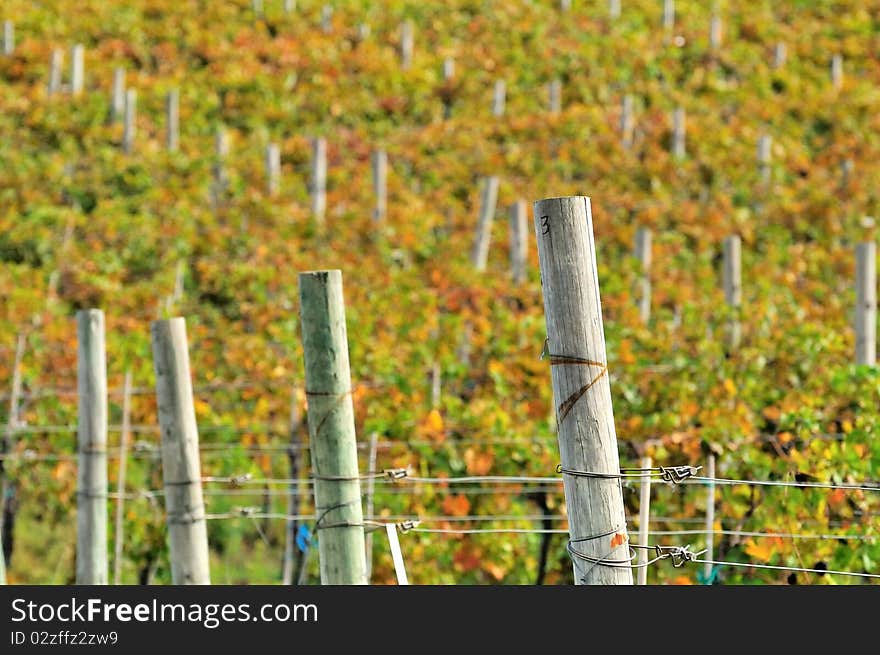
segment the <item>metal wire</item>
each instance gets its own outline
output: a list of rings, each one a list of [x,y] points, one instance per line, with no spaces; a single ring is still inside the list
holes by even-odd
[[[870,486],[867,482],[848,484],[844,483],[838,484],[830,483],[777,481],[771,480],[748,480],[721,478],[712,478],[699,476],[695,476],[684,483],[710,483],[728,485],[741,485],[784,487],[832,489],[872,491],[880,491],[880,484],[874,483],[870,483],[871,485],[875,484],[878,486]]]
[[[728,566],[787,571],[823,574],[873,578],[880,579],[880,574],[860,573],[848,571],[843,571],[784,566],[768,565],[740,562],[722,561],[698,559],[693,559],[692,562],[708,564],[715,566]]]

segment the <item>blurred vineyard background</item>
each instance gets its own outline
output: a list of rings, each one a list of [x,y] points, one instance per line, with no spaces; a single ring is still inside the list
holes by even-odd
[[[5,539],[9,583],[71,583],[74,578],[76,475],[76,444],[76,310],[98,306],[106,312],[112,450],[119,444],[123,377],[132,371],[131,437],[122,582],[169,583],[164,504],[138,492],[162,487],[149,323],[159,317],[186,316],[205,476],[287,477],[291,419],[306,412],[296,288],[299,271],[339,268],[343,273],[359,442],[378,436],[377,468],[408,467],[422,476],[552,476],[558,460],[549,367],[538,358],[546,335],[534,237],[530,234],[526,280],[510,277],[508,205],[552,196],[587,195],[592,201],[612,392],[622,466],[649,454],[657,465],[701,464],[714,451],[719,478],[861,482],[878,478],[880,374],[875,366],[854,364],[855,245],[873,239],[880,178],[880,3],[857,0],[677,0],[673,27],[664,29],[662,0],[622,0],[620,17],[611,18],[607,0],[542,1],[344,2],[301,0],[288,13],[282,0],[134,0],[125,3],[4,0],[0,19],[14,22],[14,50],[0,58],[0,370],[3,424],[8,423],[16,346],[22,334],[22,391],[5,471],[10,481]],[[877,573],[880,493],[732,485],[717,488],[715,529],[761,535],[715,535],[718,559]],[[572,583],[563,533],[411,533],[399,537],[413,584],[495,584]],[[374,502],[377,517],[419,516],[432,528],[567,528],[560,484],[485,484],[464,487],[440,484],[377,485]],[[243,517],[208,522],[214,583],[279,583],[286,522]],[[706,509],[704,485],[655,486],[652,531],[700,530]],[[723,330],[731,317],[721,286],[721,242],[731,233],[742,237],[742,341],[730,349]],[[206,486],[208,511],[223,515],[246,505],[281,514],[289,511],[284,488]],[[499,176],[498,201],[486,271],[477,271],[470,259],[484,176]],[[852,583],[858,578],[727,567],[714,574],[715,583]],[[108,120],[115,68],[137,92],[137,130],[129,153],[122,150],[122,124]],[[635,295],[641,273],[632,244],[640,226],[653,231],[651,318],[641,321]],[[327,139],[327,210],[323,224],[315,220],[308,195],[313,137]],[[381,148],[388,156],[388,216],[375,221],[370,155]],[[651,583],[706,583],[698,566],[675,568],[662,562],[648,571]],[[165,97],[179,89],[180,147],[166,148]],[[372,582],[394,583],[394,572],[384,539],[374,539]],[[280,147],[281,173],[277,194],[268,193],[263,157],[270,142]],[[215,134],[224,125],[228,136],[227,185],[217,193]],[[84,45],[84,89],[70,94],[69,69],[73,45]],[[686,114],[685,156],[671,152],[673,111],[680,106]],[[48,96],[49,66],[55,48],[65,53],[61,88]],[[632,144],[625,148],[619,126],[626,95],[632,97]],[[401,24],[413,27],[412,65],[401,66]],[[638,514],[638,486],[624,485],[628,519]],[[504,114],[492,113],[496,81],[507,83]],[[764,134],[772,139],[765,173],[758,165],[758,144]],[[656,539],[701,546],[706,535],[687,534]],[[549,108],[548,85],[560,80],[560,111]],[[721,18],[721,42],[710,46],[711,16]],[[110,485],[115,488],[118,459],[110,458]],[[318,581],[316,556],[304,580]],[[778,42],[786,45],[785,62],[775,61]],[[303,493],[300,512],[311,513],[310,496]],[[843,75],[831,78],[836,54]]]

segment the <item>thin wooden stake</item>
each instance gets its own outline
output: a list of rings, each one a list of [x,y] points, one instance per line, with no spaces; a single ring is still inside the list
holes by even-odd
[[[125,93],[124,125],[123,132],[123,151],[128,154],[132,153],[134,146],[134,141],[136,134],[137,91],[134,89],[127,89]]]
[[[650,510],[651,488],[651,477],[646,475],[642,479],[640,486],[639,521],[638,544],[644,546],[648,545],[650,536]],[[647,570],[648,550],[641,547],[638,551],[638,563],[641,567],[637,569],[637,585],[647,585]],[[652,461],[651,457],[642,457],[640,465],[642,469],[647,470],[652,468]]]
[[[782,68],[785,64],[787,60],[787,48],[785,43],[780,42],[775,45],[774,52],[773,67],[777,69]]]
[[[114,124],[122,120],[125,107],[125,69],[121,67],[117,67],[114,71],[110,109],[110,123]]]
[[[493,116],[499,118],[503,116],[505,112],[506,96],[506,84],[505,80],[498,79],[495,83],[493,91],[493,95],[492,112]]]
[[[63,50],[55,48],[52,52],[50,60],[49,75],[47,90],[47,95],[51,96],[60,92],[61,88],[62,69],[63,61]]]
[[[714,550],[715,494],[715,484],[713,480],[707,483],[706,522],[706,553],[702,556],[708,561],[704,566],[704,578],[707,584],[711,583],[713,571],[713,564],[710,563],[713,558]],[[707,467],[706,478],[715,479],[715,456],[712,452],[707,455]]]
[[[198,434],[194,406],[185,321],[182,317],[152,322],[151,335],[161,440],[163,479],[166,506],[172,581],[176,585],[210,585],[209,557],[205,511],[202,492]]]
[[[327,166],[327,147],[325,138],[319,137],[312,140],[312,171],[311,184],[312,206],[313,215],[319,224],[324,224],[327,203],[326,198]]]
[[[510,251],[511,273],[514,284],[522,284],[526,278],[526,269],[528,253],[528,227],[527,206],[525,200],[518,200],[510,206],[509,212],[510,220]]]
[[[122,424],[120,437],[117,488],[117,496],[114,538],[114,566],[113,585],[121,585],[124,535],[124,507],[128,444],[130,439],[131,425],[130,419],[131,409],[132,379],[131,370],[126,370],[123,385]]]
[[[471,256],[472,263],[479,272],[486,269],[491,238],[492,225],[496,209],[499,181],[497,176],[484,177],[476,236]]]
[[[107,544],[107,405],[107,391],[104,319],[103,311],[92,309],[77,312],[78,364],[77,382],[78,404],[77,444],[78,448],[76,583],[82,585],[103,585],[108,583]]]
[[[643,324],[647,324],[650,320],[651,310],[651,285],[650,272],[652,256],[652,234],[650,229],[642,227],[637,230],[634,245],[634,254],[640,263],[640,276],[638,282],[638,305],[640,318]]]
[[[610,19],[615,20],[619,18],[621,14],[621,4],[620,0],[609,0],[609,15]]]
[[[176,88],[169,91],[166,97],[166,141],[167,149],[172,152],[177,150],[179,146],[179,92]]]
[[[711,18],[710,27],[710,48],[712,51],[716,51],[721,47],[722,37],[722,21],[720,16],[714,13]]]
[[[561,113],[562,101],[562,84],[560,78],[555,78],[548,84],[548,92],[549,112],[555,115]]]
[[[625,149],[631,148],[633,143],[634,127],[634,104],[633,97],[627,93],[623,99],[621,113],[620,129],[622,134],[622,144]]]
[[[326,4],[322,7],[321,18],[321,26],[322,30],[325,34],[329,34],[332,30],[332,22],[333,10],[332,6]]]
[[[766,135],[762,135],[759,140],[758,145],[758,154],[757,154],[759,174],[761,180],[766,183],[770,178],[771,168],[770,170],[771,152],[772,140],[770,136]]]
[[[620,470],[609,380],[590,204],[590,198],[579,196],[544,199],[533,204],[548,337],[547,342],[562,468],[569,471],[618,475]],[[632,569],[628,566],[602,566],[599,561],[629,562],[628,538],[620,480],[562,474],[570,527],[575,584],[633,584]]]
[[[739,319],[739,313],[742,302],[741,271],[741,239],[739,235],[730,235],[723,241],[723,285],[726,303],[735,315],[731,318],[728,328],[728,342],[731,349],[737,349],[741,340],[741,325]]]
[[[284,0],[284,12],[288,14],[293,13],[296,9],[296,0]]]
[[[1,455],[5,455],[12,452],[14,436],[19,422],[19,406],[22,388],[22,377],[21,372],[26,340],[24,333],[19,333],[16,340],[15,354],[12,371],[12,385],[9,400],[8,416],[3,438]],[[5,465],[6,459],[0,456],[0,585],[7,585],[6,574],[5,550],[3,546],[3,535],[5,530],[10,529],[6,524],[9,495],[8,491],[9,485],[6,475]]]
[[[442,373],[440,363],[436,360],[432,363],[431,374],[431,401],[432,409],[439,409],[441,405],[442,391]]]
[[[404,71],[409,70],[412,65],[412,60],[414,48],[414,36],[413,23],[410,21],[406,21],[401,25],[400,48],[401,66]]]
[[[80,44],[73,45],[71,56],[71,73],[70,90],[72,95],[78,95],[83,92],[84,84],[84,46]]]
[[[385,526],[393,562],[397,579],[399,585],[409,585],[398,537],[396,524],[392,523],[386,523]]]
[[[387,154],[385,150],[373,151],[372,158],[373,189],[375,198],[375,206],[373,214],[373,218],[378,224],[386,220],[387,210]]]
[[[279,193],[280,185],[281,167],[280,148],[276,143],[271,143],[266,146],[265,155],[266,185],[266,191],[269,196],[275,196]]]
[[[5,20],[3,26],[3,54],[10,57],[14,52],[15,46],[14,23],[10,20]]]
[[[677,107],[673,113],[672,151],[675,158],[684,158],[686,154],[686,148],[685,144],[686,136],[686,123],[685,110],[681,107]]]
[[[830,71],[831,79],[833,87],[838,90],[842,87],[843,81],[843,59],[840,54],[836,54],[831,58]]]
[[[663,28],[668,31],[673,29],[675,24],[675,4],[674,0],[664,0],[663,9]]]
[[[876,245],[874,241],[859,243],[856,248],[856,319],[855,323],[856,341],[856,364],[874,366],[876,362],[877,322],[877,280]]]
[[[376,471],[378,442],[378,433],[373,432],[370,436],[368,456],[367,471],[371,472]],[[367,488],[365,500],[366,507],[365,511],[366,517],[372,517],[374,513],[374,505],[375,477],[372,476],[367,479]],[[371,580],[372,562],[373,532],[365,533],[365,542],[366,578],[368,584]]]
[[[318,543],[322,584],[366,584],[365,543],[351,385],[351,380],[341,272],[337,270],[300,273],[299,278],[300,305],[311,452],[315,483],[316,530],[320,531]]]
[[[452,57],[448,57],[444,59],[443,66],[443,75],[444,81],[449,82],[455,77],[455,61]]]

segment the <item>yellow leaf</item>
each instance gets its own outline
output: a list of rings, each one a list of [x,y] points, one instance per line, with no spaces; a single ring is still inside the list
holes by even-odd
[[[733,381],[729,378],[724,380],[723,386],[730,396],[736,395],[737,389]]]

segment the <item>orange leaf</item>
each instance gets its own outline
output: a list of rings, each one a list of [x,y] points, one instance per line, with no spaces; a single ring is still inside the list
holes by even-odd
[[[612,536],[611,541],[611,548],[615,548],[625,544],[627,540],[626,534],[617,533]]]
[[[463,516],[467,515],[470,509],[470,502],[466,496],[460,494],[453,496],[448,496],[443,500],[442,507],[445,513],[452,516]]]

